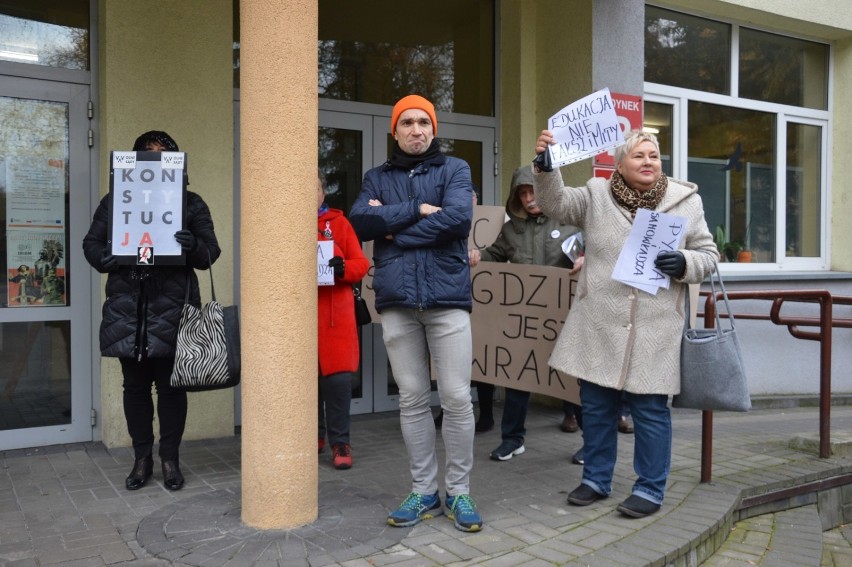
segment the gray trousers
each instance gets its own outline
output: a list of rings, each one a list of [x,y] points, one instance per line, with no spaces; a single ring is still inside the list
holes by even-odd
[[[392,308],[382,311],[383,337],[395,382],[399,389],[400,423],[409,458],[413,492],[430,496],[438,490],[438,467],[436,449],[436,431],[430,407],[431,375],[435,376],[444,416],[441,430],[446,454],[445,486],[447,495],[453,496],[470,493],[469,480],[473,464],[474,418],[470,392],[472,353],[470,314],[463,309],[432,309],[420,311],[411,309]]]

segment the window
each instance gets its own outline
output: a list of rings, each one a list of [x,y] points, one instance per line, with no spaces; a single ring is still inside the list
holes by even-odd
[[[645,91],[645,127],[657,129],[672,157],[663,164],[675,176],[698,184],[707,222],[728,262],[753,262],[765,268],[826,269],[829,260],[824,255],[827,234],[825,204],[827,191],[824,158],[830,121],[828,95],[830,45],[647,6],[646,10]]]
[[[714,93],[728,94],[730,90],[730,69],[731,25],[648,6],[646,10],[645,52],[645,81],[653,82]]]
[[[827,109],[828,45],[742,28],[740,32],[739,73],[740,96],[748,98],[819,109]]]
[[[89,0],[68,0],[60,3],[46,0],[30,0],[26,2],[0,0],[0,60],[71,69],[89,70]]]
[[[319,0],[319,97],[386,105],[408,94],[417,93],[429,98],[440,111],[494,117],[494,2],[490,0],[441,0],[429,3],[428,14],[422,13],[422,4],[397,0],[376,0],[368,3],[343,0]]]

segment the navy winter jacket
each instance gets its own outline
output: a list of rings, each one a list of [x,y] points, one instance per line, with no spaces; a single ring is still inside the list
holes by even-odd
[[[467,238],[472,224],[472,184],[469,165],[461,159],[441,155],[408,171],[395,167],[388,162],[367,172],[359,195],[351,208],[349,219],[361,241],[374,241],[374,275],[375,307],[378,312],[391,306],[416,309],[449,308],[472,309],[470,274],[467,249]],[[441,207],[441,211],[421,218],[419,207],[423,203]],[[381,201],[381,206],[370,206],[371,199]]]

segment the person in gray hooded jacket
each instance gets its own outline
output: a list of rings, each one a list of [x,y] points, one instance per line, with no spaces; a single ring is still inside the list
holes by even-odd
[[[546,216],[539,207],[533,188],[533,175],[529,165],[517,168],[512,177],[510,193],[505,207],[508,219],[494,243],[483,250],[471,250],[470,255],[471,265],[476,265],[479,261],[506,262],[560,267],[572,270],[572,275],[581,269],[582,257],[574,264],[561,249],[562,243],[573,234],[579,232],[578,228]],[[502,443],[490,453],[491,460],[504,461],[524,452],[525,422],[531,393],[506,387],[506,398],[501,424]],[[493,397],[494,385],[477,383],[477,391],[480,399]]]

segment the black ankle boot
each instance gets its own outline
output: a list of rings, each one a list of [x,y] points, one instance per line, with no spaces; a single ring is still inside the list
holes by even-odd
[[[185,480],[180,470],[178,461],[174,460],[175,461],[162,461],[163,482],[165,487],[169,490],[174,491],[180,490],[184,486]]]
[[[153,471],[153,458],[149,455],[135,461],[134,466],[129,475],[126,479],[125,484],[127,490],[137,490],[143,487],[152,475]]]

